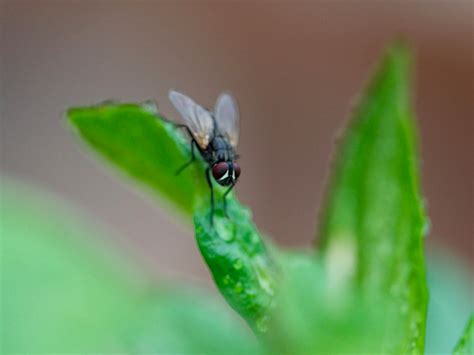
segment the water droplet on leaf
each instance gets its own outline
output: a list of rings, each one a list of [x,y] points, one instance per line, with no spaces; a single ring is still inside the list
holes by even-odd
[[[241,259],[237,259],[234,263],[233,266],[235,270],[239,270],[242,269],[243,265],[243,263]]]

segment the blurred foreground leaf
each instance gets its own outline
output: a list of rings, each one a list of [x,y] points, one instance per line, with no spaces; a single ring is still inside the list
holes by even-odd
[[[0,233],[2,250],[1,265],[1,325],[2,353],[88,353],[100,351],[118,351],[115,338],[127,318],[131,315],[143,286],[139,276],[124,263],[124,258],[103,245],[104,240],[82,226],[79,221],[71,218],[61,202],[32,190],[23,188],[19,189],[17,184],[2,182],[0,197],[1,203]]]
[[[453,354],[458,355],[465,355],[474,354],[474,313],[471,315],[469,320],[464,331],[464,333],[458,342],[454,349]]]
[[[294,253],[283,257],[284,273],[277,298],[275,308],[271,314],[269,329],[264,341],[272,354],[383,354],[383,343],[392,337],[392,331],[397,329],[395,320],[388,320],[384,317],[382,309],[376,307],[361,295],[360,290],[357,286],[348,286],[334,294],[329,278],[320,262],[310,254],[306,255]]]
[[[459,340],[459,336],[463,331],[466,324],[467,315],[471,313],[474,308],[474,280],[468,265],[463,264],[461,259],[457,256],[453,255],[449,255],[446,251],[437,251],[428,254],[427,272],[429,289],[429,300],[427,320],[426,339],[425,354],[432,354],[441,353],[446,354],[451,352],[455,343]]]
[[[137,311],[134,318],[124,334],[125,348],[136,354],[148,354],[152,353],[167,354],[255,354],[259,352],[259,347],[256,339],[251,332],[239,318],[224,304],[214,296],[192,288],[176,288],[169,290],[161,290],[151,295]]]
[[[396,353],[423,353],[427,296],[427,291],[423,253],[423,240],[427,223],[419,190],[418,161],[414,131],[414,122],[410,99],[410,54],[404,46],[394,45],[387,53],[355,112],[339,150],[322,219],[320,237],[332,283],[339,284],[354,282],[362,287],[365,295],[374,302],[374,306],[379,306],[379,300],[392,300],[396,308],[395,314],[391,313],[386,317],[400,316],[402,322],[401,327],[393,336],[385,351]]]
[[[256,353],[258,349],[255,339],[249,330],[226,305],[216,300],[214,296],[192,288],[167,288],[151,291],[149,282],[129,267],[129,261],[103,244],[103,240],[78,222],[85,222],[71,218],[63,204],[50,196],[2,180],[0,195],[1,211],[0,225],[1,247],[1,281],[0,354],[16,353],[84,353],[226,353],[239,354]]]

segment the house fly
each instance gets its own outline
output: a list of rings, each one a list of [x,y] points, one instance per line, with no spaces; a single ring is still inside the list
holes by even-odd
[[[178,174],[196,160],[195,151],[196,148],[208,165],[206,169],[206,177],[210,190],[211,212],[210,221],[213,225],[214,205],[214,192],[211,179],[211,175],[218,184],[228,187],[223,196],[224,213],[227,217],[226,202],[226,197],[234,187],[240,175],[241,169],[236,161],[238,157],[235,151],[239,137],[239,111],[236,101],[230,93],[223,92],[218,98],[213,111],[209,111],[196,103],[189,97],[172,89],[169,93],[169,99],[185,121],[185,125],[177,125],[184,127],[188,132],[191,138],[191,159],[178,170]]]

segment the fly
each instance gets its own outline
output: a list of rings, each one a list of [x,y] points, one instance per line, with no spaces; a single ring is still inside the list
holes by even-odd
[[[206,171],[206,178],[210,189],[211,211],[210,221],[212,226],[214,211],[214,193],[211,179],[211,175],[218,184],[228,187],[223,196],[224,213],[227,217],[226,202],[226,197],[234,187],[241,172],[240,167],[236,161],[237,157],[235,150],[237,146],[239,137],[239,113],[236,101],[230,93],[223,93],[218,97],[213,113],[196,103],[192,99],[181,93],[171,90],[169,94],[169,99],[185,121],[185,125],[177,125],[184,127],[188,132],[191,138],[191,159],[179,169],[178,174],[195,161],[195,149],[197,149],[202,157],[208,164]]]

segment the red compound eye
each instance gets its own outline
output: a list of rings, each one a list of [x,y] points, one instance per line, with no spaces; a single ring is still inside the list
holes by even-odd
[[[235,174],[235,178],[237,179],[240,175],[241,171],[240,166],[235,162],[233,162],[233,166]]]
[[[214,178],[218,181],[225,177],[229,170],[229,165],[225,162],[221,162],[214,164],[212,167],[212,173]]]

